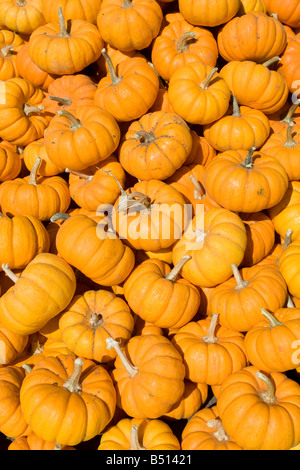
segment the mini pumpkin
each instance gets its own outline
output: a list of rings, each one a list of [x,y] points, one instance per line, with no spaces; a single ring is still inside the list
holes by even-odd
[[[0,364],[5,366],[9,365],[17,359],[25,350],[28,345],[29,341],[29,335],[21,335],[14,332],[0,325]]]
[[[203,0],[179,0],[179,10],[185,19],[192,24],[210,27],[215,27],[227,22],[236,15],[240,6],[240,2],[237,0],[228,1],[230,0],[213,1]]]
[[[42,5],[44,18],[47,23],[54,22],[57,20],[57,11],[60,6],[64,16],[66,20],[71,19],[82,19],[94,24],[96,24],[97,16],[101,6],[102,0],[74,0],[56,0],[54,1],[50,0],[42,0]]]
[[[21,48],[24,43],[23,39],[17,34],[12,31],[6,30],[0,30],[0,80],[4,81],[10,78],[14,77],[19,76],[16,65],[16,55]]]
[[[3,182],[7,180],[11,180],[15,178],[20,174],[22,167],[22,160],[20,154],[17,150],[16,146],[5,141],[0,141],[0,182]]]
[[[32,60],[29,54],[29,46],[28,41],[19,49],[15,57],[15,63],[17,71],[19,76],[31,82],[35,87],[40,88],[46,93],[49,85],[55,80],[55,76],[47,73],[39,68]]]
[[[24,35],[29,35],[37,28],[45,23],[45,20],[43,14],[42,0],[2,0],[1,4],[0,23],[7,27],[8,29]]]
[[[255,212],[257,213],[239,214],[245,225],[247,234],[247,244],[243,260],[241,264],[243,267],[247,266],[249,267],[258,263],[270,253],[275,243],[275,230],[274,225],[270,218],[263,212]]]
[[[278,19],[284,24],[288,25],[293,28],[300,28],[300,10],[298,2],[295,0],[290,0],[284,4],[278,0],[264,0],[267,10],[268,14],[274,14],[278,15]]]

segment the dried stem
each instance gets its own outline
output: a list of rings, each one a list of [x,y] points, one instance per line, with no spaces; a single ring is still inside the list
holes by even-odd
[[[178,276],[180,271],[185,264],[191,257],[190,255],[186,255],[180,260],[178,262],[173,268],[165,277],[165,279],[175,282],[177,277]]]
[[[218,72],[218,68],[213,68],[206,78],[200,85],[201,88],[204,89],[208,89],[209,86],[211,81],[216,73]]]
[[[31,184],[35,186],[37,186],[37,172],[41,162],[41,158],[39,157],[37,157],[33,166],[30,173],[29,180],[29,184]]]
[[[266,385],[267,386],[267,390],[263,390],[260,392],[260,396],[263,401],[269,404],[275,404],[277,400],[276,401],[275,392],[275,387],[272,381],[265,375],[258,371],[257,372],[256,374],[258,379],[262,380]]]
[[[80,383],[79,382],[80,377],[82,372],[82,367],[83,363],[82,359],[78,358],[76,358],[74,362],[74,369],[72,374],[69,378],[62,386],[71,392],[79,393],[80,392],[82,388]]]
[[[130,437],[130,450],[147,450],[142,446],[140,445],[138,437],[138,426],[135,424],[133,424],[131,428]]]
[[[119,343],[111,337],[107,338],[106,341],[108,350],[114,348],[118,356],[129,375],[131,377],[135,377],[139,371],[137,367],[131,364],[121,349]]]
[[[188,49],[189,49],[189,44],[190,40],[195,38],[195,32],[187,32],[183,34],[182,35],[179,39],[176,44],[176,49],[180,51],[181,53]]]
[[[240,272],[237,266],[238,265],[232,264],[231,266],[236,283],[237,284],[235,288],[237,290],[242,289],[248,286],[249,282],[250,281],[244,281],[241,276]]]
[[[209,328],[206,336],[202,337],[202,340],[207,343],[215,343],[219,340],[218,339],[215,335],[215,332],[218,320],[219,314],[214,314],[211,316],[211,320]]]
[[[15,283],[19,280],[19,277],[15,274],[13,272],[9,267],[9,265],[4,263],[1,265],[2,269],[9,278]]]
[[[110,77],[112,82],[112,85],[116,85],[123,79],[119,77],[118,77],[114,69],[114,67],[112,61],[110,57],[107,53],[105,48],[102,49],[102,54],[104,58],[106,61],[109,72]]]

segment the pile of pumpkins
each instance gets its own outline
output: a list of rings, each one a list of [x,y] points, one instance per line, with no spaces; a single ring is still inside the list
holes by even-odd
[[[43,0],[0,0],[0,437],[6,450],[253,450],[296,450],[300,444],[300,0]]]

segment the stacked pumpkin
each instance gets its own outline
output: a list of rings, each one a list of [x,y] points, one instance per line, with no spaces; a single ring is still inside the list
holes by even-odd
[[[300,9],[299,1],[255,0],[79,0],[0,0],[0,289],[0,432],[7,450],[226,450],[290,450],[300,446],[300,150],[298,60]]]

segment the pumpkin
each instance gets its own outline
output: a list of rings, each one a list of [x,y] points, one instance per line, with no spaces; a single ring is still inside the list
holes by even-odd
[[[50,443],[45,441],[36,434],[34,432],[30,431],[27,436],[22,436],[14,439],[8,447],[7,450],[15,451],[20,450],[28,450],[32,451],[36,450],[40,451],[45,450],[45,451],[58,450],[76,450],[75,447],[69,446],[62,446],[56,442]]]
[[[126,344],[122,350],[117,342],[111,338],[107,338],[107,347],[116,349],[117,355],[111,375],[114,383],[117,395],[117,405],[130,417],[143,419],[145,418],[156,419],[169,412],[175,403],[178,403],[184,392],[184,385],[185,367],[182,361],[182,357],[169,340],[162,335],[157,335],[150,334],[146,335],[133,336]]]
[[[81,295],[75,296],[66,310],[65,309],[59,319],[59,327],[63,341],[69,349],[77,355],[100,363],[109,362],[115,359],[116,355],[115,350],[108,350],[106,346],[106,338],[111,336],[115,338],[123,345],[130,339],[134,324],[133,316],[126,302],[121,298],[117,297],[114,293],[101,289],[97,291],[87,291]]]
[[[29,429],[22,412],[20,404],[20,389],[24,379],[28,373],[28,369],[16,366],[9,366],[0,368],[0,414],[0,432],[10,438],[16,438],[24,434],[28,433]]]
[[[279,258],[278,267],[279,265],[279,270],[285,280],[287,284],[289,293],[299,299],[300,299],[300,272],[299,268],[300,250],[300,240],[299,236],[289,244],[283,251]]]
[[[159,33],[163,17],[162,9],[157,1],[149,0],[102,0],[100,9],[97,19],[97,25],[105,42],[111,46],[121,51],[128,52],[135,50],[141,50],[147,48],[152,42],[152,41]]]
[[[169,99],[174,111],[186,121],[191,124],[195,124],[204,125],[209,124],[221,118],[228,111],[230,100],[230,90],[227,84],[216,70],[219,70],[201,62],[192,62],[185,66],[179,67],[172,75],[169,82],[168,93]]]
[[[213,159],[217,155],[217,151],[210,145],[205,137],[200,134],[200,135],[193,129],[191,129],[191,133],[193,142],[192,149],[190,153],[185,162],[185,165],[201,165],[206,166],[212,158]]]
[[[215,68],[217,62],[218,54],[217,44],[212,32],[205,28],[194,26],[183,19],[179,21],[175,21],[162,28],[159,34],[154,41],[151,50],[151,59],[154,66],[158,73],[165,81],[169,81],[171,76],[176,69],[191,62],[200,61]]]
[[[273,157],[265,154],[252,148],[248,153],[246,150],[229,150],[221,153],[206,166],[203,178],[203,183],[209,197],[213,199],[221,206],[231,211],[254,213],[273,207],[282,200],[288,187],[288,176],[284,167]]]
[[[284,50],[287,44],[287,34],[281,22],[274,17],[269,16],[265,13],[258,11],[251,11],[240,17],[235,17],[224,25],[219,31],[217,37],[218,48],[220,54],[227,62],[232,61],[240,61],[249,60],[258,63],[262,63],[276,56],[279,56]]]
[[[115,70],[110,57],[103,48],[102,53],[107,62],[109,71],[108,74],[99,80],[94,97],[96,105],[109,111],[118,122],[128,122],[139,118],[148,111],[155,101],[157,97],[159,86],[159,81],[157,73],[144,57],[134,57],[121,61],[117,66]]]
[[[0,181],[1,183],[7,180],[11,180],[15,178],[20,174],[22,167],[22,162],[21,157],[16,148],[16,146],[5,141],[0,141]]]
[[[239,270],[235,265],[232,266],[233,276],[229,279],[215,288],[209,297],[208,302],[207,313],[212,314],[218,311],[220,324],[236,331],[245,332],[261,321],[261,308],[272,311],[275,311],[284,306],[287,295],[287,286],[283,277],[279,271],[275,266],[269,265],[262,266],[257,265]]]
[[[162,111],[172,113],[174,114],[174,110],[170,103],[168,95],[168,90],[164,88],[159,88],[156,99],[153,105],[149,108],[148,112]]]
[[[277,70],[273,70],[268,67],[278,61],[279,57],[274,56],[270,60],[259,63],[253,60],[233,60],[224,65],[220,71],[220,75],[225,81],[239,104],[261,111],[268,116],[280,111],[287,102],[289,91],[286,81]]]
[[[200,295],[198,289],[188,281],[178,277],[182,266],[190,257],[186,257],[181,260],[172,270],[168,264],[154,258],[144,261],[133,270],[124,284],[124,295],[127,302],[132,311],[144,320],[162,328],[179,328],[189,322],[196,314],[200,305]]]
[[[241,5],[238,11],[237,16],[241,16],[251,11],[260,11],[264,13],[267,13],[266,3],[265,0],[241,0]]]
[[[7,30],[0,30],[0,80],[4,81],[11,78],[18,76],[18,73],[16,65],[16,55],[24,43],[23,39],[17,34],[11,31]]]
[[[61,7],[64,16],[66,20],[71,19],[82,19],[94,24],[96,24],[97,16],[101,6],[102,0],[76,0],[74,3],[74,0],[58,0],[52,1],[46,0],[42,0],[42,4],[43,14],[46,22],[48,23],[57,21],[57,12],[59,7]]]
[[[0,188],[0,204],[3,213],[11,215],[30,215],[35,217],[42,221],[49,220],[54,213],[66,211],[70,204],[71,199],[67,182],[61,176],[43,177],[36,177],[37,169],[41,161],[39,156],[32,168],[30,175],[23,178],[16,178],[13,180],[9,180],[3,183]]]
[[[8,29],[21,34],[29,35],[37,28],[45,23],[45,20],[43,14],[42,0],[2,0],[1,2],[0,23],[7,27]]]
[[[290,0],[283,5],[280,0],[264,0],[267,8],[267,12],[270,14],[274,14],[278,15],[278,19],[283,23],[293,28],[300,28],[300,8],[298,2],[295,0]]]
[[[283,308],[272,313],[264,309],[261,312],[263,317],[262,321],[253,326],[245,335],[245,350],[248,358],[251,364],[258,369],[268,373],[273,372],[286,372],[295,368],[294,349],[294,345],[299,343],[300,337],[300,309],[293,308],[291,312]]]
[[[275,372],[267,375],[260,372],[253,366],[249,366],[240,371],[236,372],[226,379],[222,385],[219,393],[217,407],[225,430],[235,442],[246,450],[288,450],[300,443],[300,432],[298,424],[300,415],[300,385],[283,373]]]
[[[192,149],[192,138],[190,130],[185,121],[179,116],[175,114],[159,111],[152,113],[146,113],[137,121],[132,122],[122,139],[118,148],[118,154],[120,162],[125,171],[140,180],[149,180],[153,179],[164,180],[173,174],[176,170],[182,166]]]
[[[259,148],[265,143],[270,133],[270,122],[266,115],[262,112],[246,106],[239,106],[235,97],[233,95],[233,110],[218,120],[204,127],[204,136],[210,145],[220,152],[228,150],[248,150],[252,147]]]
[[[83,214],[76,214],[68,217],[62,224],[59,229],[56,236],[56,246],[59,255],[93,281],[103,286],[110,286],[117,285],[124,281],[130,273],[134,267],[135,259],[133,251],[127,246],[113,233],[106,231],[106,223],[100,224],[88,216]],[[62,218],[60,214],[57,217]]]
[[[284,167],[288,175],[290,181],[295,181],[300,180],[299,160],[300,152],[299,154],[300,144],[300,127],[291,122],[286,129],[279,132],[274,132],[261,149],[261,151],[276,158]]]
[[[172,450],[170,451],[180,450],[180,445],[179,441],[168,424],[159,419],[149,419],[123,418],[116,424],[108,428],[102,435],[100,439],[100,443],[97,450],[104,451],[126,450],[137,451],[146,450],[150,451],[165,450]]]
[[[170,185],[160,180],[153,179],[146,181],[140,181],[126,191],[122,190],[121,195],[115,203],[111,216],[112,227],[121,239],[125,240],[128,245],[135,249],[149,251],[158,251],[171,246],[181,236],[190,214],[189,207],[185,207],[185,200],[181,193]]]
[[[237,214],[222,208],[213,208],[208,211],[198,211],[187,227],[181,239],[176,242],[173,248],[173,263],[176,264],[183,256],[190,255],[191,259],[186,262],[182,269],[182,277],[199,287],[214,287],[231,277],[232,273],[231,265],[234,259],[238,266],[242,261],[247,243],[247,239],[245,226],[241,219]]]
[[[48,93],[42,102],[46,113],[50,120],[60,110],[70,110],[79,106],[86,105],[94,106],[94,96],[96,89],[96,85],[89,76],[81,73],[73,75],[64,75],[56,78],[48,87]]]
[[[15,64],[18,75],[19,76],[27,80],[35,86],[35,87],[40,88],[45,92],[47,92],[49,85],[55,80],[55,76],[47,73],[40,69],[32,60],[29,54],[29,46],[28,41],[19,49],[15,57]]]
[[[236,15],[240,6],[240,2],[237,0],[216,0],[212,1],[204,0],[179,0],[179,11],[187,21],[194,25],[199,25],[209,27],[215,27],[227,22]]]
[[[207,399],[209,391],[209,386],[206,384],[194,383],[186,379],[185,380],[185,387],[184,392],[182,397],[178,403],[174,405],[170,411],[164,415],[164,419],[170,422],[189,419],[203,406]]]
[[[42,222],[37,217],[33,216],[18,215],[13,217],[4,216],[3,214],[0,214],[0,231],[1,235],[0,254],[1,263],[8,264],[12,270],[25,268],[30,261],[38,254],[44,252],[48,252],[50,245],[50,241],[48,233]]]
[[[257,213],[239,214],[244,223],[246,228],[247,238],[247,244],[243,260],[240,266],[249,267],[258,263],[270,253],[275,243],[275,230],[274,225],[270,218],[263,212],[255,212]]]
[[[68,168],[75,171],[79,171],[106,159],[117,149],[120,138],[120,129],[117,123],[111,114],[107,111],[96,106],[83,105],[72,109],[72,113],[66,110],[60,110],[57,114],[51,121],[44,135],[45,141],[45,146],[49,159],[59,167]],[[86,152],[81,152],[83,147]]]
[[[0,321],[2,325],[14,332],[21,334],[31,334],[37,331],[41,328],[52,318],[65,309],[70,302],[74,294],[76,285],[76,280],[74,272],[67,262],[58,256],[50,253],[40,253],[32,260],[27,265],[20,277],[10,274],[15,283],[0,299]],[[3,264],[2,269],[9,274],[9,268]],[[32,299],[35,300],[33,304]]]
[[[299,121],[299,108],[300,100],[294,100],[292,97],[292,105],[288,101],[283,108],[278,111],[278,112],[268,116],[270,123],[272,132],[280,132],[285,129],[287,131],[288,126],[293,123],[297,124]]]
[[[12,362],[12,365],[21,366],[28,366],[31,368],[35,365],[42,359],[46,357],[56,357],[62,355],[68,355],[72,356],[76,358],[75,354],[67,348],[65,344],[60,340],[51,339],[44,336],[44,335],[40,333],[37,342],[33,338],[34,335],[30,335],[30,342],[31,342],[29,350],[26,350]],[[42,327],[40,331],[44,331],[44,327]],[[49,322],[44,326],[46,327]]]
[[[56,176],[64,171],[64,167],[59,167],[52,162],[49,158],[45,146],[45,138],[41,138],[32,142],[25,147],[23,151],[23,160],[26,167],[31,173],[38,158],[40,158],[40,163],[37,169],[37,175],[42,176],[48,177],[52,176]]]
[[[220,420],[217,406],[213,406],[211,407],[202,409],[195,413],[185,425],[182,431],[181,438],[181,447],[183,451],[200,450],[244,450],[234,442],[228,435],[225,430],[221,420]]]
[[[0,325],[0,364],[5,366],[11,364],[26,348],[28,344],[29,340],[29,335],[21,335],[14,332]]]
[[[299,67],[297,61],[293,58],[299,54],[300,38],[300,33],[298,32],[288,43],[286,48],[282,54],[280,63],[278,69],[278,73],[283,77],[286,82],[290,92],[295,94],[297,98],[299,93]]]
[[[48,23],[35,29],[30,36],[29,41],[29,54],[34,63],[41,69],[47,73],[56,75],[73,74],[81,71],[99,58],[104,44],[98,28],[94,24],[82,19],[78,19],[68,20],[67,26],[62,12],[62,8],[60,7],[57,14],[57,18],[55,22]],[[56,51],[59,50],[59,55]],[[80,54],[77,53],[80,49]]]
[[[287,190],[282,200],[277,204],[268,210],[268,215],[271,219],[275,227],[275,231],[279,234],[282,239],[284,239],[286,234],[287,230],[292,230],[291,239],[293,239],[297,235],[299,231],[300,203],[300,181],[290,181]]]
[[[129,58],[136,57],[146,58],[145,55],[140,52],[135,50],[127,52],[117,49],[113,47],[106,43],[105,44],[105,52],[109,57],[113,66],[113,69],[116,70],[119,63]],[[107,56],[102,54],[96,62],[97,66],[97,71],[100,77],[106,76],[109,71],[110,61],[106,60]]]
[[[0,138],[9,142],[20,146],[24,146],[35,140],[41,138],[48,124],[48,121],[42,112],[43,108],[41,104],[44,97],[44,92],[40,89],[35,87],[28,81],[22,78],[16,77],[4,81],[5,99],[0,101]]]
[[[44,358],[35,365],[22,383],[20,394],[21,408],[25,419],[33,432],[46,441],[51,442],[57,442],[63,445],[75,445],[94,437],[102,431],[112,419],[116,405],[116,393],[111,379],[104,367],[86,359],[75,358],[69,355],[59,355],[61,356]]]
[[[247,365],[247,359],[244,347],[244,338],[243,334],[218,324],[218,314],[214,314],[209,318],[202,319],[197,322],[192,321],[180,328],[174,335],[172,339],[172,343],[181,354],[186,368],[186,378],[195,383],[204,383],[211,386],[222,384],[225,379],[234,372],[241,369]]]

